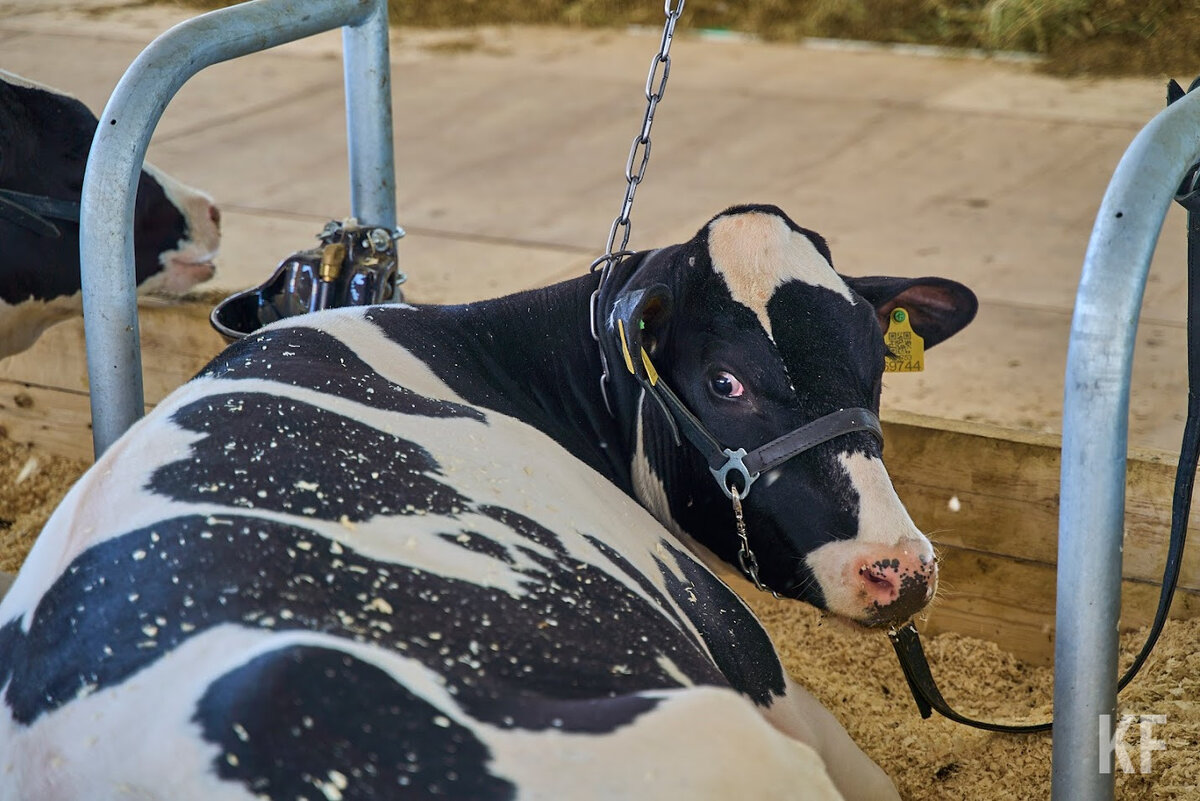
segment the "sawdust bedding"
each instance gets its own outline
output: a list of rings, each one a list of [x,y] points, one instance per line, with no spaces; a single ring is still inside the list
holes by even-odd
[[[1050,734],[1006,735],[972,729],[936,716],[922,721],[886,636],[854,631],[820,616],[813,609],[764,596],[749,599],[773,637],[790,672],[840,719],[858,744],[891,775],[903,797],[911,801],[999,800],[1046,799],[1050,794]],[[1200,797],[1200,619],[1169,622],[1158,645],[1137,679],[1120,695],[1118,715],[1166,715],[1166,723],[1152,727],[1151,737],[1165,742],[1165,750],[1152,752],[1148,774],[1116,772],[1117,799],[1194,799]],[[949,633],[929,638],[924,646],[944,696],[958,711],[995,722],[1040,722],[1051,717],[1052,670],[1024,665],[993,643]],[[1145,637],[1144,629],[1122,635],[1122,664],[1129,664]],[[1140,768],[1139,727],[1134,724],[1123,741],[1134,770]]]
[[[968,799],[1043,799],[1049,796],[1050,737],[1046,735],[1002,735],[973,730],[937,717],[920,719],[886,637],[854,631],[824,618],[807,606],[759,595],[750,600],[770,631],[789,670],[839,717],[859,745],[891,774],[904,798],[912,801]],[[1166,722],[1153,728],[1152,737],[1165,742],[1165,749],[1153,753],[1149,774],[1117,772],[1117,797],[1124,799],[1193,799],[1200,793],[1200,621],[1171,621],[1140,678],[1121,695],[1120,714],[1166,715]],[[992,643],[944,633],[925,642],[929,658],[946,698],[961,711],[999,720],[1043,720],[1051,713],[1051,669],[1024,665]],[[0,436],[0,571],[14,572],[54,507],[86,467],[85,463],[48,455]],[[1134,725],[1125,740],[1134,768],[1139,768],[1138,727]],[[1123,661],[1129,662],[1144,633],[1135,631],[1124,638]]]
[[[0,571],[12,573],[16,572],[37,535],[65,493],[86,468],[86,463],[51,455],[27,445],[16,443],[0,435]]]

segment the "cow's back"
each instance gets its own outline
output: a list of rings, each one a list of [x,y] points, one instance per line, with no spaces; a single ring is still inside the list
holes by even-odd
[[[273,329],[235,346],[133,428],[89,471],[55,513],[0,610],[0,798],[147,797],[401,797],[440,794],[462,797],[712,797],[804,787],[807,798],[834,792],[812,750],[777,733],[748,701],[766,705],[784,692],[781,668],[766,635],[739,600],[638,505],[543,434],[518,420],[465,402],[409,351],[383,336],[363,310],[342,310]],[[412,309],[413,332],[436,337]]]

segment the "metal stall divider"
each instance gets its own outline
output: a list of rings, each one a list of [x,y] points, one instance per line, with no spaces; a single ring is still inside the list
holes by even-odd
[[[1052,798],[1062,801],[1103,801],[1114,798],[1112,741],[1115,721],[1128,418],[1133,347],[1148,271],[1163,220],[1183,177],[1200,158],[1200,91],[1179,99],[1149,122],[1135,138],[1117,166],[1101,204],[1084,259],[1071,328],[1065,377],[1056,613]]]
[[[342,26],[349,157],[351,214],[388,230],[396,227],[387,0],[252,0],[243,4],[210,12],[184,22],[160,35],[137,57],[120,80],[103,111],[91,149],[83,184],[80,238],[83,301],[94,449],[97,457],[145,412],[133,256],[132,221],[139,173],[152,134],[167,104],[190,77],[209,66]]]

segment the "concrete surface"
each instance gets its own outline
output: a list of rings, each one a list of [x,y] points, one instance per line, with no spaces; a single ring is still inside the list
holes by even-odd
[[[654,128],[652,161],[637,198],[631,245],[642,249],[687,239],[710,215],[735,202],[772,202],[830,239],[838,269],[851,274],[943,275],[964,281],[981,296],[981,312],[973,327],[931,353],[925,374],[889,377],[884,407],[1035,430],[1059,430],[1069,316],[1095,210],[1118,159],[1136,132],[1165,102],[1164,80],[1062,80],[1036,75],[1028,64],[680,37],[674,46],[671,79]],[[645,74],[659,33],[486,28],[474,31],[393,31],[392,51],[399,219],[410,235],[400,245],[409,299],[429,302],[467,301],[578,275],[600,251],[623,194],[623,161],[641,120]],[[215,286],[229,291],[259,282],[289,252],[309,246],[324,220],[348,213],[340,38],[335,32],[212,68],[193,79],[170,104],[150,147],[150,160],[213,195],[223,208],[225,241]],[[0,0],[0,67],[70,91],[99,111],[127,64],[154,36],[195,11],[133,3]],[[1172,211],[1151,273],[1138,340],[1130,440],[1138,445],[1177,450],[1185,405],[1184,334],[1185,244],[1182,212]]]

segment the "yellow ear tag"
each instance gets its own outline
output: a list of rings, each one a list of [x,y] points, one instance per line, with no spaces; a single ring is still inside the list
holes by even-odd
[[[918,372],[924,370],[924,339],[913,331],[908,313],[902,308],[896,308],[891,312],[888,328],[884,336],[885,343],[892,355],[887,356],[885,360],[885,372]]]
[[[630,373],[636,375],[635,369],[626,339],[624,326],[622,320],[618,320],[618,325],[623,356],[627,368]]]

